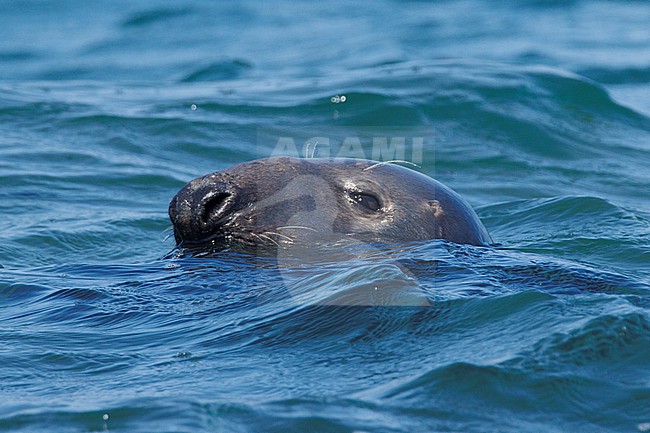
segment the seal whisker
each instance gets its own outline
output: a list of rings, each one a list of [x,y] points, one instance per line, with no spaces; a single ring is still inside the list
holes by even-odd
[[[292,243],[294,242],[294,239],[290,237],[279,233],[268,231],[267,231],[263,233],[266,234],[273,235],[284,238],[289,242]]]
[[[275,228],[278,230],[287,229],[301,229],[310,230],[316,232],[318,232],[319,231],[313,228],[302,226],[281,226],[283,227],[279,227]]]
[[[314,159],[315,157],[316,150],[317,148],[318,143],[319,145],[318,139],[315,143],[313,148],[312,151],[311,159]]]
[[[320,142],[316,141],[313,146],[311,154],[311,157],[309,153],[311,143],[307,142],[305,148],[305,159],[314,159],[315,157],[316,150],[319,143]]]
[[[364,168],[363,171],[367,171],[375,168],[381,166],[388,164],[399,163],[409,164],[410,165],[419,168],[421,168],[421,166],[415,163],[409,161],[403,160],[388,160],[390,161],[385,161],[377,163],[368,167]]]
[[[276,245],[276,246],[280,247],[280,244],[276,241],[270,237],[264,234],[254,234],[256,237],[266,239],[270,241]]]

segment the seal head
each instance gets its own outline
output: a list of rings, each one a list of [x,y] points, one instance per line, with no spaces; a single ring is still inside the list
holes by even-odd
[[[274,157],[244,163],[192,180],[180,190],[170,203],[169,215],[174,227],[175,239],[180,246],[229,244],[279,246],[283,244],[304,243],[350,238],[366,241],[392,242],[442,239],[461,244],[484,245],[491,243],[489,234],[469,204],[450,188],[423,174],[402,166],[358,159],[306,159],[286,157]]]

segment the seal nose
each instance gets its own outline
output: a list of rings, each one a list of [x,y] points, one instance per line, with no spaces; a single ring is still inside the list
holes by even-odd
[[[219,235],[222,227],[231,213],[235,202],[236,192],[232,186],[209,175],[192,181],[183,187],[172,200],[169,207],[169,215],[174,227],[174,232],[177,243],[185,242],[194,243],[206,241]]]

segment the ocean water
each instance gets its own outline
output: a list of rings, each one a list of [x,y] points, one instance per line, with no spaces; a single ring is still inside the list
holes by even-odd
[[[644,432],[650,429],[650,7],[643,1],[490,1],[486,0],[321,2],[110,1],[101,2],[27,0],[0,2],[0,432]],[[326,137],[316,156],[332,150],[348,137],[360,137],[362,156],[373,157],[367,138],[388,133],[425,138],[419,154],[413,141],[404,158],[460,193],[474,206],[496,243],[486,248],[439,242],[318,248],[318,259],[282,254],[268,256],[228,250],[208,255],[176,250],[166,206],[189,179],[245,161],[272,155],[283,137],[310,156],[305,137]],[[340,306],[326,302],[336,296],[352,297],[379,286],[398,302]]]

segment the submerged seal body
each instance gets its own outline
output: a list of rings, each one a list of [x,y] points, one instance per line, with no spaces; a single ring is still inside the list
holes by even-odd
[[[285,244],[306,243],[350,237],[358,240],[387,242],[441,239],[463,244],[484,245],[491,243],[489,234],[470,205],[455,192],[441,183],[425,175],[402,166],[358,159],[306,159],[286,157],[274,157],[244,163],[192,180],[179,191],[169,204],[169,215],[174,227],[175,239],[180,246],[230,244],[279,246]]]

